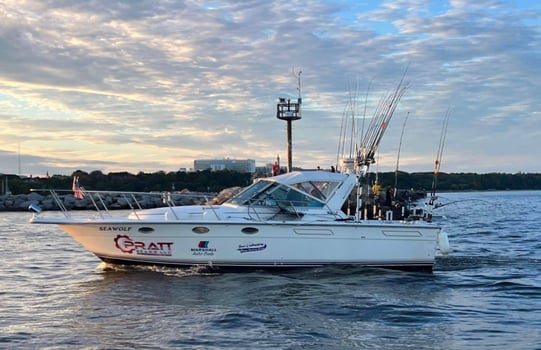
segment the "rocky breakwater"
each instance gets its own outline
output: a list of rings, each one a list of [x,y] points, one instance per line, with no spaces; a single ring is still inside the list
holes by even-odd
[[[133,208],[137,208],[134,197],[143,209],[167,206],[167,198],[175,205],[199,205],[214,201],[217,197],[216,193],[196,193],[183,190],[185,191],[165,194],[161,193],[147,193],[143,194],[139,193],[134,195],[128,194],[102,192],[99,196],[95,193],[88,193],[83,199],[77,199],[71,194],[58,195],[58,197],[67,210],[95,210],[94,203],[96,203],[100,209],[103,209],[103,203],[109,210],[120,209],[130,209],[130,203]],[[43,211],[57,210],[61,210],[51,194],[43,194],[36,192],[31,192],[30,194],[10,195],[6,195],[0,196],[0,211],[27,211],[31,204],[38,205]]]

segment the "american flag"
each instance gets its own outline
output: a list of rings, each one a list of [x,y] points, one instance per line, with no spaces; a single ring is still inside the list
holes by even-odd
[[[73,182],[72,189],[74,193],[74,197],[78,199],[82,199],[85,197],[84,190],[80,185],[79,182],[79,178],[80,177],[76,176],[73,178]]]

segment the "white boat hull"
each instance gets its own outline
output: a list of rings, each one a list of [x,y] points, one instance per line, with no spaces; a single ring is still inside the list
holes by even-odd
[[[282,268],[333,265],[352,265],[423,269],[432,269],[439,244],[445,241],[439,226],[420,220],[393,220],[390,209],[380,220],[362,219],[359,211],[354,215],[347,215],[342,209],[357,184],[357,178],[353,175],[316,171],[312,172],[292,172],[268,179],[261,179],[245,189],[222,205],[167,206],[158,208],[133,210],[125,218],[99,208],[107,201],[98,191],[93,193],[92,201],[96,202],[97,216],[76,217],[64,210],[64,218],[48,218],[40,214],[39,208],[35,207],[31,222],[38,224],[57,224],[83,246],[104,261],[125,264],[149,264],[175,266],[205,265],[214,267],[255,268],[271,267]]]
[[[57,224],[83,246],[104,261],[127,264],[154,264],[172,266],[206,265],[214,267],[302,267],[332,265],[352,265],[408,268],[431,269],[434,263],[439,227],[419,222],[397,225],[390,222],[343,223],[336,225],[321,223],[303,223],[265,222],[260,224],[252,222],[225,223],[177,222],[165,222],[99,221],[88,222],[61,220]]]

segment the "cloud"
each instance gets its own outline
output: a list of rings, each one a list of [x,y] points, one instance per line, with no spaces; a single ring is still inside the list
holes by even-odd
[[[394,170],[403,117],[410,113],[400,160],[404,171],[431,171],[444,115],[450,107],[451,115],[442,171],[511,172],[541,170],[535,162],[541,120],[539,116],[540,5],[493,1],[465,2],[384,1],[367,4],[355,1],[217,1],[213,2],[129,1],[10,1],[0,3],[0,152],[0,172],[15,172],[13,158],[21,147],[23,173],[72,172],[76,170],[129,171],[169,171],[192,166],[195,158],[252,158],[259,164],[269,163],[279,154],[286,159],[285,124],[275,118],[276,97],[297,98],[297,78],[292,72],[302,70],[303,118],[293,124],[294,165],[311,168],[318,165],[327,167],[335,163],[341,117],[352,96],[357,96],[358,112],[370,116],[381,96],[393,90],[407,67],[406,82],[410,85],[381,144],[379,171]]]

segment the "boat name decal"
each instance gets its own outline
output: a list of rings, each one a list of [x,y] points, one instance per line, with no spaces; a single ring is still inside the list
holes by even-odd
[[[130,226],[100,226],[99,229],[101,231],[120,231],[127,232],[131,230],[133,228]]]
[[[124,253],[131,254],[143,255],[160,256],[172,256],[172,248],[173,242],[150,242],[136,241],[126,235],[117,235],[114,240],[116,248],[117,248]]]
[[[265,249],[266,249],[267,245],[264,243],[251,243],[247,244],[239,244],[238,248],[237,250],[241,253],[253,252],[257,251],[261,251]]]
[[[216,253],[216,248],[210,248],[209,245],[209,241],[199,241],[198,246],[197,248],[191,248],[192,255],[197,256],[203,255],[206,256],[212,256]]]

